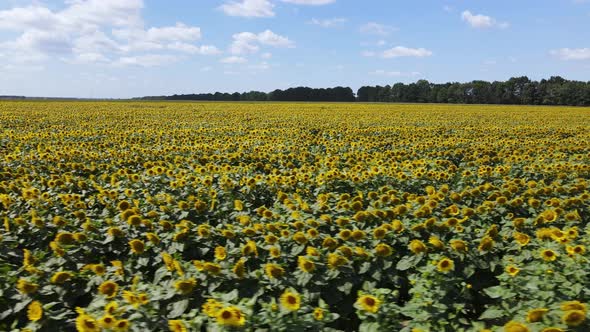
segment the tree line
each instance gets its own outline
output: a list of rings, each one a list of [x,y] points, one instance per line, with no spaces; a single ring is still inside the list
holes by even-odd
[[[479,80],[466,83],[446,83],[438,84],[423,80],[408,84],[400,83],[383,86],[363,86],[354,94],[352,89],[348,87],[339,87],[323,89],[318,89],[306,87],[299,87],[282,90],[278,89],[271,92],[252,91],[241,93],[223,93],[189,94],[166,96],[143,97],[144,100],[187,100],[210,101],[276,101],[359,102],[387,102],[485,104],[559,105],[582,106],[590,106],[590,82],[574,81],[557,76],[539,81],[532,81],[526,76],[510,78],[507,82],[498,81],[490,82]]]

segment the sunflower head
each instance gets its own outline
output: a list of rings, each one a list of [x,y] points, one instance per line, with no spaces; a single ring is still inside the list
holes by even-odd
[[[362,295],[357,298],[356,304],[358,308],[364,311],[372,313],[376,313],[378,311],[381,304],[381,299],[380,301],[377,297],[370,295]]]
[[[280,301],[281,305],[285,310],[290,311],[295,311],[299,310],[301,302],[301,298],[299,294],[295,292],[288,290],[286,290],[280,297]]]
[[[108,298],[112,298],[117,295],[118,289],[118,285],[115,281],[108,280],[104,282],[99,286],[99,292],[104,295]]]
[[[584,311],[580,310],[568,310],[570,311],[566,311],[562,317],[562,322],[566,324],[571,327],[575,327],[581,325],[586,319],[586,314]]]
[[[42,304],[38,301],[34,301],[29,304],[29,305],[27,309],[27,316],[30,321],[37,321],[41,319],[43,315],[43,309]]]
[[[530,330],[526,325],[519,322],[511,321],[510,321],[504,325],[504,332],[530,332]]]
[[[558,255],[553,250],[549,249],[543,249],[541,252],[541,258],[546,261],[549,262],[554,261],[556,260]]]
[[[454,268],[454,261],[448,258],[445,257],[438,261],[437,266],[438,271],[445,273],[446,273],[453,270]]]
[[[187,332],[188,330],[186,326],[182,320],[169,320],[168,323],[169,331],[172,332]]]
[[[529,311],[528,310],[527,316],[526,318],[527,322],[532,323],[538,322],[542,320],[544,316],[549,310],[545,308],[537,308]]]

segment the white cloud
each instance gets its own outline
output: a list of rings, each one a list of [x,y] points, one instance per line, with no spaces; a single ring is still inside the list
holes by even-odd
[[[312,18],[308,23],[308,24],[317,25],[326,28],[330,28],[340,26],[348,21],[347,20],[346,18],[340,18],[324,19],[320,19]]]
[[[392,26],[381,24],[374,22],[370,22],[365,24],[360,27],[360,30],[362,33],[379,35],[384,36],[391,34],[393,32],[398,30],[398,29]]]
[[[550,51],[551,54],[558,57],[563,60],[590,60],[590,48],[563,48],[559,49]]]
[[[247,59],[243,57],[235,56],[229,56],[231,57],[227,57],[220,60],[221,63],[230,64],[239,64],[246,63],[247,61]]]
[[[301,5],[323,5],[330,4],[336,2],[336,0],[282,0],[283,2],[296,4]]]
[[[382,58],[410,57],[427,57],[433,55],[432,51],[428,50],[424,48],[410,48],[402,46],[396,46],[396,47],[386,50],[381,53]]]
[[[490,28],[494,27],[503,28],[508,28],[510,23],[504,22],[499,22],[495,19],[489,16],[484,15],[480,14],[474,14],[467,10],[462,12],[461,16],[462,20],[468,23],[471,27],[478,28]]]
[[[294,43],[286,37],[276,34],[269,29],[257,34],[249,32],[243,32],[232,35],[233,41],[230,47],[230,53],[238,55],[252,53],[257,53],[260,49],[260,45],[263,45],[276,47],[291,48],[295,47]]]
[[[373,51],[363,51],[362,50],[361,55],[367,57],[372,57],[377,55],[377,53]]]
[[[138,60],[148,60],[148,67],[154,63],[169,62],[161,60],[177,59],[173,55],[133,54],[129,53],[144,53],[148,51],[165,51],[207,55],[220,54],[219,50],[213,46],[199,46],[191,44],[201,39],[201,28],[180,23],[170,26],[145,28],[141,12],[144,5],[143,0],[66,0],[66,7],[60,10],[52,10],[39,4],[26,7],[19,7],[0,11],[0,30],[16,31],[21,34],[13,40],[0,41],[0,47],[12,62],[23,62],[23,56],[30,61],[42,61],[52,58],[58,59],[71,63],[104,63],[116,58],[112,64],[130,64]]]
[[[271,59],[272,57],[272,53],[267,52],[262,54],[261,53],[261,58],[266,59]]]
[[[230,1],[225,3],[219,7],[225,14],[230,16],[251,17],[271,17],[275,16],[273,9],[274,5],[268,0],[243,0],[239,1]]]
[[[394,77],[414,77],[419,76],[422,74],[419,72],[414,71],[412,72],[392,71],[380,70],[376,70],[368,73],[371,75],[381,76]]]
[[[122,57],[112,64],[118,66],[130,66],[153,67],[160,66],[172,63],[178,61],[179,59],[178,57],[170,55],[151,54],[147,55],[143,55],[130,57]]]

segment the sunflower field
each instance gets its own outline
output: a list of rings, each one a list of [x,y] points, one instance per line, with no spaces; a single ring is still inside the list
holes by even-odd
[[[590,331],[590,109],[562,107],[271,103],[57,102],[7,102],[0,102],[0,330],[5,331],[467,331]]]

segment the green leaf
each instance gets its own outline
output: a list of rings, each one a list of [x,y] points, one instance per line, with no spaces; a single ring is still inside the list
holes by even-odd
[[[188,299],[184,299],[170,304],[168,307],[172,309],[169,314],[169,318],[176,318],[180,316],[185,312],[188,307],[189,302]]]
[[[494,319],[499,318],[504,316],[504,311],[494,307],[490,307],[492,308],[489,308],[478,318],[483,319]]]

